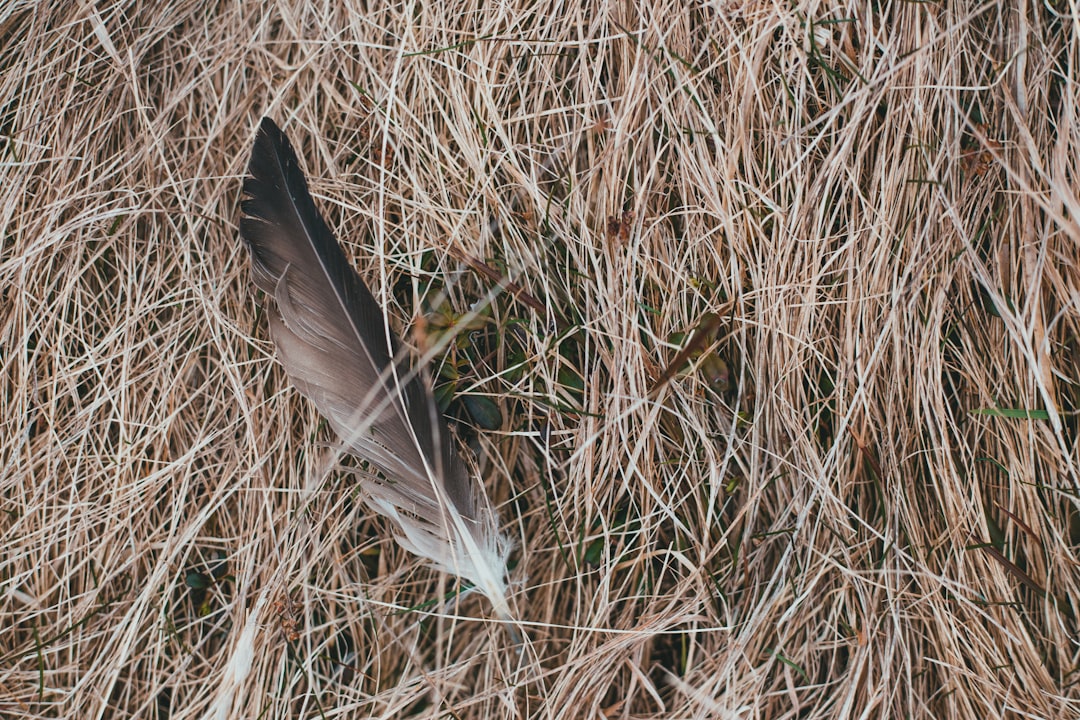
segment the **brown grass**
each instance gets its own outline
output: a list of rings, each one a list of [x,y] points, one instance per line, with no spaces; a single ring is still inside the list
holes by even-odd
[[[228,3],[154,2],[7,5],[0,12],[0,315],[0,717],[609,718],[1063,717],[1080,715],[1080,341],[1080,27],[1057,0],[1001,11],[994,4],[725,2],[689,9],[680,3],[370,3]],[[491,297],[490,320],[460,336],[447,359],[462,370],[451,411],[514,540],[514,599],[530,643],[520,654],[479,597],[453,600],[454,582],[401,551],[355,498],[356,476],[333,465],[327,430],[277,366],[237,232],[241,174],[261,115],[273,115],[295,140],[329,221],[406,337],[444,289],[455,314]],[[498,405],[497,427],[478,427],[462,399],[484,396]],[[502,292],[478,263],[508,274],[522,292]]]

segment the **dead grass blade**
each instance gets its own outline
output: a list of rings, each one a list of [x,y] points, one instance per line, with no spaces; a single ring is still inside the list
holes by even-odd
[[[0,716],[124,718],[641,718],[1074,717],[1080,715],[1076,608],[1080,600],[1080,195],[1080,30],[1063,2],[1024,3],[357,3],[163,3],[0,3],[0,413]],[[237,233],[241,177],[259,117],[268,113],[298,140],[319,206],[398,331],[432,354],[438,395],[514,542],[511,591],[527,640],[518,654],[475,596],[401,551],[356,495],[358,466],[339,467],[317,413],[291,389],[274,356]],[[695,372],[682,373],[690,329],[722,316],[724,339],[705,326]]]

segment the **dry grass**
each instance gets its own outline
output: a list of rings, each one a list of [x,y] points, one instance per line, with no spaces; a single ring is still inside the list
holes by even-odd
[[[221,3],[135,1],[113,8],[80,2],[0,9],[0,442],[0,717],[606,718],[1063,717],[1080,713],[1080,362],[1080,100],[1080,26],[1059,0],[1001,12],[994,3],[721,3],[688,9],[675,2],[599,5],[418,2],[349,9],[336,2]],[[431,298],[447,292],[446,315],[491,297],[490,320],[459,336],[447,360],[460,374],[451,411],[514,540],[514,600],[531,644],[519,655],[479,597],[453,599],[454,583],[401,551],[354,497],[355,477],[328,460],[329,433],[277,366],[237,233],[240,179],[260,115],[272,114],[298,145],[325,213],[400,328],[441,331]],[[506,271],[524,294],[504,293],[475,263]],[[688,346],[689,361],[664,385],[665,368]],[[476,412],[479,396],[494,401],[502,417]]]

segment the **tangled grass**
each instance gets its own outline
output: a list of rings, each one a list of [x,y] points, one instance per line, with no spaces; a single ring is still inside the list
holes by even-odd
[[[649,718],[1062,717],[1080,715],[1080,354],[1080,27],[1075,3],[882,2],[558,3],[220,3],[131,1],[119,4],[7,2],[0,13],[0,482],[0,716],[114,718]],[[405,338],[454,333],[437,374],[440,396],[514,540],[514,601],[528,640],[517,649],[481,600],[403,551],[356,497],[356,474],[335,461],[332,436],[277,366],[237,232],[241,179],[258,119],[269,113],[294,138],[327,218]]]

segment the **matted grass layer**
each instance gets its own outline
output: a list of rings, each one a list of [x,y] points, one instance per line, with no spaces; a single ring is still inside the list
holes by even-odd
[[[0,24],[0,716],[16,718],[618,718],[1063,717],[1080,715],[1080,434],[1080,224],[1080,29],[1070,3],[855,2],[583,3],[222,3],[4,3]],[[400,549],[358,500],[357,460],[336,460],[332,435],[278,366],[237,231],[241,178],[261,115],[271,114],[294,139],[330,224],[408,342],[452,341],[434,373],[459,437],[514,539],[512,600],[528,642],[517,649],[483,600]]]

